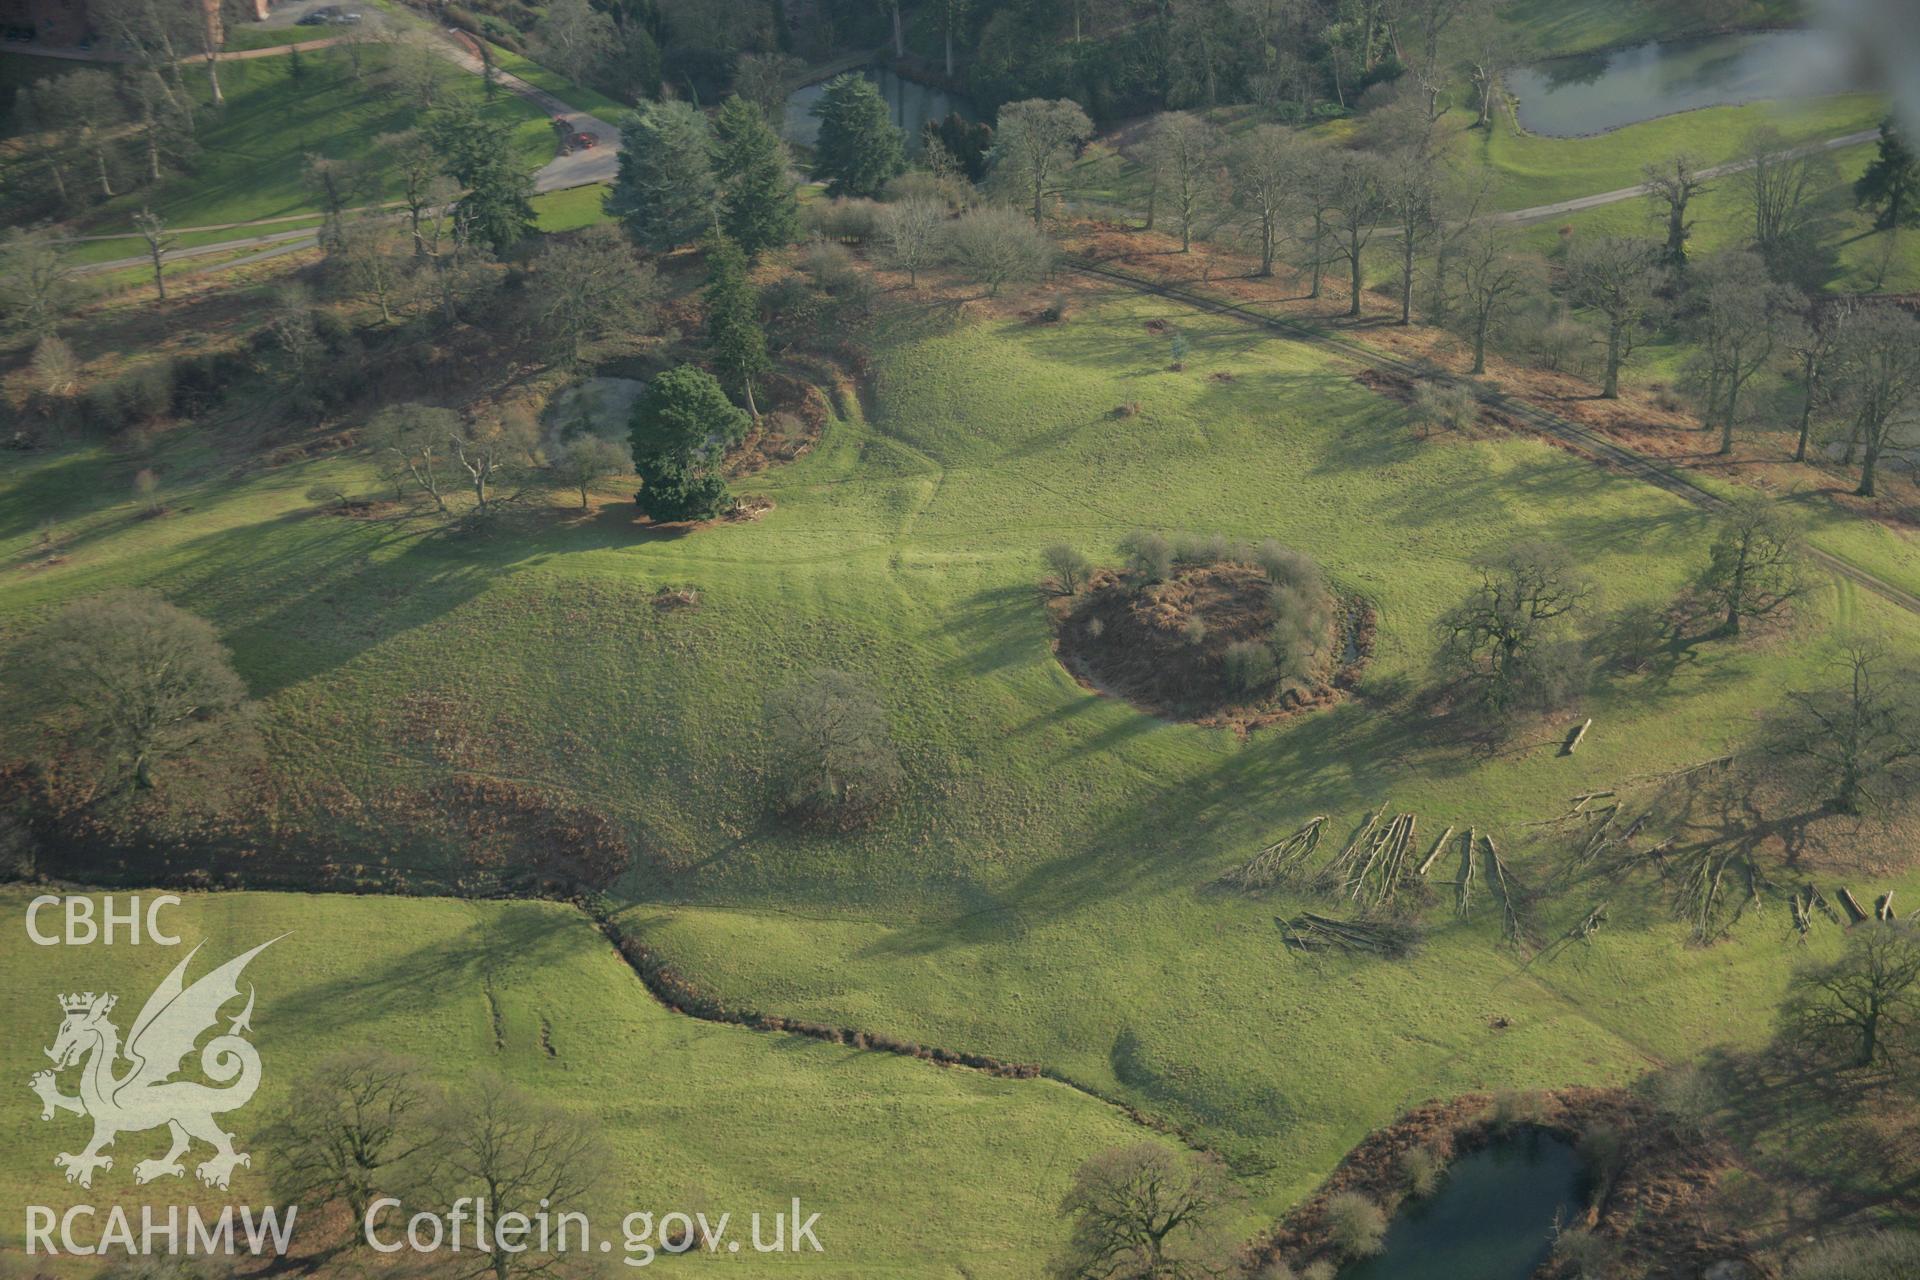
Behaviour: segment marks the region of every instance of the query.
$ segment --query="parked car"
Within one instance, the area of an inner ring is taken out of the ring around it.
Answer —
[[[597,146],[599,140],[596,134],[589,132],[580,132],[575,134],[571,140],[573,146],[582,149],[591,149]]]

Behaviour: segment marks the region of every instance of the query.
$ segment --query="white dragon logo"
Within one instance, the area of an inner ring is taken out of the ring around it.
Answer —
[[[241,1034],[249,1030],[254,997],[250,986],[246,1007],[231,1020],[228,1032],[214,1037],[201,1049],[200,1069],[223,1088],[173,1078],[203,1032],[217,1024],[221,1007],[239,996],[238,979],[244,967],[278,937],[242,954],[187,986],[183,978],[198,945],[180,962],[146,1001],[129,1033],[123,1054],[131,1065],[119,1076],[114,1071],[122,1052],[118,1029],[106,1019],[118,1000],[115,995],[87,993],[60,997],[65,1016],[54,1045],[46,1051],[55,1068],[35,1074],[29,1084],[43,1102],[42,1120],[51,1120],[60,1109],[93,1117],[94,1137],[81,1154],[60,1153],[53,1160],[69,1181],[90,1188],[95,1169],[112,1169],[112,1157],[100,1153],[120,1134],[168,1126],[172,1145],[161,1159],[140,1161],[133,1167],[136,1183],[185,1174],[180,1159],[195,1137],[213,1146],[214,1154],[196,1167],[199,1179],[210,1187],[227,1188],[234,1167],[251,1164],[250,1155],[234,1151],[231,1135],[215,1124],[214,1115],[238,1109],[253,1097],[262,1075],[258,1051]],[[75,1097],[60,1094],[55,1074],[89,1057]]]

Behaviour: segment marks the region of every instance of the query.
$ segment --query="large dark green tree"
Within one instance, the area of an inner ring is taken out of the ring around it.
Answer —
[[[707,313],[707,327],[713,355],[727,381],[738,389],[751,416],[759,416],[753,394],[753,379],[771,367],[758,314],[758,295],[747,276],[747,259],[739,246],[724,236],[715,236],[707,249],[709,279],[704,296]]]
[[[720,224],[726,233],[749,257],[793,241],[798,228],[798,207],[788,169],[787,148],[759,108],[736,94],[723,103],[715,122],[714,166],[720,181]]]
[[[712,138],[705,116],[684,101],[646,103],[624,126],[617,178],[607,201],[608,211],[621,221],[639,244],[661,252],[709,233],[715,222],[717,193],[712,164]]]
[[[1856,204],[1875,211],[1877,229],[1890,229],[1920,224],[1920,162],[1889,119],[1881,123],[1878,155],[1855,183]]]
[[[486,120],[472,106],[436,113],[428,134],[442,155],[445,171],[466,190],[458,202],[458,218],[467,238],[501,253],[534,231],[536,219],[531,205],[532,181],[512,157],[508,128]]]
[[[727,447],[743,439],[750,423],[747,415],[731,403],[716,378],[694,366],[682,365],[658,375],[635,402],[630,418],[630,438],[635,468],[643,483],[635,501],[657,522],[708,519],[726,509],[729,499],[719,465]]]
[[[892,178],[906,169],[902,132],[892,123],[888,108],[874,83],[855,73],[846,73],[831,80],[813,111],[821,121],[815,152],[814,174],[826,180],[829,196],[875,197]]]

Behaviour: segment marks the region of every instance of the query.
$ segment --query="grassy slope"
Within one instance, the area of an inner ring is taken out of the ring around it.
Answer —
[[[364,202],[373,204],[399,195],[397,176],[370,143],[376,136],[418,123],[412,106],[379,90],[375,82],[383,51],[372,46],[361,52],[365,78],[352,76],[348,52],[334,48],[302,55],[303,76],[292,80],[285,57],[270,57],[222,64],[221,74],[228,105],[218,114],[207,103],[204,77],[189,77],[188,86],[201,102],[200,152],[190,174],[167,180],[158,191],[137,190],[97,207],[87,218],[87,230],[129,230],[128,217],[147,204],[173,224],[187,227],[312,211],[316,203],[303,178],[307,154],[371,160],[373,181]],[[448,99],[479,102],[486,118],[510,125],[514,159],[530,173],[553,157],[552,129],[537,106],[505,92],[486,103],[479,79],[448,67]],[[7,61],[50,62],[8,55]]]
[[[1033,1209],[1058,1197],[1077,1162],[1093,1150],[1140,1136],[1115,1110],[1048,1081],[1003,1081],[911,1060],[697,1022],[658,1007],[583,915],[558,905],[237,894],[189,897],[171,916],[187,945],[207,941],[192,975],[283,931],[289,933],[248,969],[259,995],[254,1024],[265,1068],[257,1102],[228,1118],[254,1165],[238,1172],[231,1196],[200,1192],[194,1181],[134,1188],[131,1164],[164,1148],[164,1133],[123,1134],[90,1193],[62,1182],[49,1157],[84,1140],[84,1122],[68,1114],[46,1124],[24,1094],[0,1121],[0,1188],[15,1204],[123,1203],[273,1203],[269,1181],[280,1155],[260,1130],[301,1073],[328,1053],[366,1046],[414,1056],[449,1085],[479,1069],[495,1070],[550,1101],[593,1118],[613,1156],[594,1214],[602,1231],[633,1209],[733,1211],[744,1239],[747,1213],[784,1207],[794,1195],[820,1214],[824,1252],[803,1268],[818,1274],[950,1276],[963,1264],[974,1274],[1021,1277],[1052,1243],[1052,1221]],[[186,950],[147,946],[44,949],[29,945],[20,926],[27,893],[0,890],[0,913],[10,924],[0,951],[6,1075],[21,1083],[38,1068],[60,1018],[54,996],[70,990],[112,990],[122,997],[117,1020],[124,1033],[145,996]],[[727,1259],[729,1275],[795,1269],[748,1254]],[[0,1225],[0,1247],[21,1247],[19,1217]]]
[[[498,67],[546,91],[577,110],[585,111],[616,125],[624,115],[633,111],[633,107],[596,90],[579,84],[559,73],[525,56],[493,44],[493,54]]]
[[[1821,199],[1827,215],[1819,239],[1831,254],[1824,284],[1838,292],[1861,293],[1876,290],[1895,294],[1920,289],[1920,236],[1894,235],[1873,230],[1871,214],[1854,209],[1851,186],[1877,154],[1877,144],[1869,143],[1834,151],[1837,180]],[[1689,212],[1695,224],[1689,248],[1696,254],[1746,246],[1751,225],[1744,175],[1731,175],[1714,183]],[[1526,229],[1524,242],[1545,252],[1559,241],[1562,227],[1571,227],[1576,234],[1650,235],[1653,231],[1646,200],[1633,199],[1544,221]]]
[[[1792,142],[1836,137],[1874,128],[1887,113],[1887,98],[1876,94],[1847,94],[1813,99],[1708,108],[1666,116],[1587,138],[1548,138],[1518,132],[1503,113],[1491,134],[1462,133],[1464,153],[1485,159],[1499,177],[1492,204],[1501,209],[1525,208],[1618,189],[1639,183],[1643,165],[1684,150],[1710,165],[1738,158],[1744,137],[1756,126],[1771,125]],[[1470,125],[1465,113],[1456,113],[1447,119]]]
[[[66,564],[0,576],[0,625],[21,626],[61,599],[121,582],[149,582],[216,620],[267,709],[288,804],[437,777],[448,765],[535,781],[630,822],[651,854],[698,868],[679,880],[636,875],[628,924],[731,999],[1049,1065],[1193,1126],[1254,1180],[1257,1211],[1275,1210],[1321,1177],[1359,1134],[1415,1099],[1481,1085],[1626,1079],[1651,1062],[1761,1035],[1793,954],[1780,913],[1747,922],[1733,945],[1690,951],[1656,904],[1622,902],[1596,946],[1528,970],[1495,948],[1491,921],[1441,922],[1428,954],[1407,966],[1300,960],[1279,948],[1269,904],[1198,896],[1194,887],[1311,813],[1330,812],[1341,830],[1388,795],[1431,832],[1450,821],[1512,836],[1578,789],[1717,753],[1749,730],[1755,710],[1815,679],[1834,625],[1886,625],[1914,644],[1914,624],[1849,591],[1821,593],[1794,636],[1737,648],[1713,644],[1586,699],[1596,728],[1574,760],[1542,746],[1488,759],[1361,703],[1239,739],[1156,721],[1080,689],[1054,663],[1032,589],[1037,548],[1064,537],[1103,558],[1133,524],[1279,537],[1307,549],[1380,608],[1381,637],[1366,685],[1380,694],[1424,678],[1432,619],[1467,586],[1470,556],[1530,536],[1568,543],[1605,583],[1607,610],[1669,597],[1698,566],[1706,520],[1678,501],[1523,438],[1416,446],[1391,407],[1321,355],[1151,302],[1125,298],[1075,311],[1067,325],[889,323],[878,367],[877,421],[839,423],[817,455],[742,485],[779,502],[763,521],[668,540],[637,537],[617,505],[593,520],[486,539],[423,538],[403,526],[303,516],[305,487],[353,465],[336,459],[226,480],[201,456],[163,458],[177,514],[136,521],[123,496],[134,463],[87,454],[34,460],[0,488],[0,553],[23,550],[45,515],[60,514],[72,542]],[[829,663],[867,674],[887,701],[914,785],[873,832],[844,840],[787,835],[766,815],[756,771],[760,692],[793,672]],[[1169,374],[1149,318],[1177,322],[1194,340],[1187,373]],[[647,600],[668,582],[702,589],[698,612],[657,614]],[[1547,936],[1591,905],[1584,897],[1547,906]]]
[[[611,220],[603,205],[610,189],[605,183],[546,193],[535,196],[532,203],[537,216],[539,230],[548,233],[569,231]]]

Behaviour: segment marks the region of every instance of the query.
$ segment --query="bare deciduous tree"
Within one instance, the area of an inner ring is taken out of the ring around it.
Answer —
[[[459,185],[444,174],[441,156],[428,137],[420,129],[407,129],[379,135],[374,141],[374,153],[386,157],[400,177],[415,257],[426,257],[425,231],[430,211],[452,204],[459,196]]]
[[[1858,1070],[1901,1063],[1916,1049],[1915,1037],[1920,1031],[1920,938],[1909,924],[1893,921],[1873,921],[1850,932],[1843,953],[1830,961],[1803,966],[1794,976],[1782,1014],[1783,1030],[1796,1046],[1835,1054],[1841,1063]]]
[[[948,255],[955,268],[965,277],[986,285],[989,296],[996,296],[1003,283],[1035,281],[1046,276],[1052,265],[1054,251],[1052,244],[1036,225],[1006,208],[989,206],[970,211],[953,223],[948,236]]]
[[[589,505],[588,489],[596,481],[610,476],[631,474],[633,463],[631,449],[626,443],[588,432],[578,435],[557,449],[552,464],[556,477],[578,490],[581,509],[586,510]]]
[[[1445,673],[1477,691],[1480,702],[1497,715],[1510,712],[1530,696],[1552,694],[1549,682],[1559,674],[1548,660],[1558,628],[1592,595],[1592,587],[1563,548],[1539,543],[1522,543],[1483,559],[1479,564],[1480,584],[1438,621]]]
[[[410,260],[400,246],[397,234],[401,229],[385,214],[373,213],[342,224],[337,248],[330,261],[345,292],[377,304],[383,322],[392,324],[394,303],[404,284]]]
[[[1737,635],[1744,620],[1768,617],[1804,593],[1804,541],[1800,528],[1767,499],[1754,493],[1732,499],[1717,519],[1717,528],[1702,586],[1708,601],[1723,615],[1725,632]]]
[[[1753,243],[1762,256],[1775,263],[1807,237],[1818,214],[1818,199],[1837,184],[1837,170],[1829,153],[1822,147],[1797,147],[1790,144],[1772,126],[1761,126],[1748,135],[1742,149],[1749,167],[1742,176],[1753,220]]]
[[[91,767],[95,794],[113,794],[128,787],[154,788],[165,764],[191,757],[199,748],[227,732],[246,706],[246,686],[232,667],[230,655],[211,625],[148,591],[124,591],[75,602],[57,615],[37,637],[36,653],[46,692],[60,705],[59,717]]]
[[[1364,286],[1365,250],[1383,221],[1393,210],[1387,167],[1382,158],[1370,152],[1348,150],[1332,153],[1316,175],[1320,185],[1317,198],[1325,203],[1327,228],[1334,248],[1333,255],[1348,264],[1351,295],[1347,315],[1360,316]]]
[[[902,773],[881,703],[863,681],[845,672],[826,670],[789,684],[768,698],[766,710],[773,772],[782,784],[785,803],[797,812],[843,818],[865,813],[886,799],[898,784]]]
[[[423,1180],[434,1205],[451,1205],[462,1197],[483,1198],[495,1224],[511,1213],[530,1221],[577,1211],[602,1172],[606,1160],[594,1127],[578,1116],[544,1103],[492,1074],[482,1072],[465,1088],[448,1097],[431,1118],[429,1145],[431,1164]],[[523,1237],[524,1251],[497,1249],[479,1253],[470,1271],[506,1280],[517,1274],[538,1274],[558,1267],[567,1255],[544,1247],[548,1241]]]
[[[1476,128],[1490,128],[1494,104],[1502,77],[1512,68],[1533,59],[1536,51],[1530,39],[1491,5],[1478,5],[1469,16],[1463,43],[1477,102]]]
[[[1443,231],[1440,161],[1434,152],[1422,141],[1399,147],[1385,157],[1387,203],[1398,229],[1400,268],[1400,325],[1410,326],[1417,264],[1424,247]]]
[[[536,461],[539,437],[538,426],[532,414],[520,405],[508,404],[466,419],[458,419],[446,442],[449,456],[465,473],[474,498],[474,512],[483,515],[489,511],[492,488]]]
[[[1913,762],[1920,758],[1920,675],[1898,665],[1883,642],[1870,639],[1849,641],[1833,664],[1836,679],[1823,689],[1789,692],[1785,707],[1773,717],[1762,748],[1789,765],[1796,780],[1837,812],[1850,814],[1886,806],[1910,787]]]
[[[777,130],[784,122],[786,100],[804,64],[789,53],[744,53],[736,63],[733,84],[735,92],[760,109],[767,122]]]
[[[1082,107],[1070,100],[1030,99],[1006,104],[999,111],[991,157],[993,169],[1000,181],[1030,205],[1032,220],[1037,225],[1043,221],[1046,201],[1068,190],[1074,174],[1075,146],[1095,132]]]
[[[1231,202],[1242,218],[1254,225],[1260,244],[1259,277],[1271,276],[1279,242],[1289,216],[1298,203],[1297,194],[1302,186],[1311,155],[1293,132],[1279,125],[1259,125],[1242,136],[1228,152],[1227,167],[1231,180]]]
[[[376,1050],[347,1050],[325,1059],[296,1083],[273,1130],[279,1157],[274,1166],[275,1192],[304,1203],[311,1198],[344,1204],[354,1225],[349,1237],[356,1245],[365,1238],[360,1226],[373,1199],[400,1186],[398,1167],[421,1150],[426,1137],[423,1121],[430,1097],[414,1062]]]
[[[537,336],[559,366],[573,368],[591,343],[616,333],[639,334],[651,331],[663,293],[653,265],[638,258],[628,237],[612,224],[600,224],[586,228],[566,240],[550,240],[537,259],[528,287],[529,308]]]
[[[409,402],[389,406],[376,415],[367,428],[366,438],[375,449],[393,460],[436,505],[441,512],[447,512],[440,469],[450,450],[448,441],[459,429],[458,416],[453,410]]]
[[[1189,252],[1198,218],[1216,197],[1219,142],[1217,130],[1201,117],[1188,111],[1160,113],[1151,123],[1144,156],[1153,178],[1154,188],[1170,204],[1178,226],[1183,253]]]
[[[1732,453],[1741,393],[1749,380],[1772,362],[1777,352],[1794,340],[1802,323],[1799,311],[1804,302],[1797,290],[1770,281],[1764,263],[1753,253],[1737,251],[1715,255],[1692,274],[1700,315],[1694,327],[1700,345],[1694,380],[1704,388],[1703,422],[1710,427],[1717,420],[1721,428],[1720,455]]]
[[[1222,1222],[1241,1197],[1217,1156],[1174,1152],[1159,1144],[1145,1142],[1097,1153],[1080,1166],[1060,1206],[1073,1225],[1069,1242],[1053,1263],[1051,1274],[1064,1280],[1192,1280],[1238,1274],[1235,1244]]]
[[[164,267],[165,256],[175,244],[175,238],[169,234],[162,218],[144,207],[131,217],[134,225],[146,244],[150,257],[157,302],[164,302],[166,298]]]
[[[111,198],[114,194],[114,172],[117,167],[117,132],[125,114],[112,77],[102,71],[87,69],[65,74],[50,83],[44,81],[36,91],[41,113],[52,126],[77,134],[78,149],[92,158],[101,195]]]
[[[1692,200],[1710,189],[1700,174],[1701,164],[1696,157],[1681,152],[1661,162],[1647,164],[1642,171],[1650,216],[1664,227],[1663,262],[1676,270],[1685,267],[1687,242],[1693,224],[1687,217]]]
[[[614,20],[607,14],[595,9],[585,0],[552,0],[532,32],[532,39],[541,60],[575,81],[591,83],[616,45]]]
[[[1085,556],[1071,545],[1062,543],[1048,546],[1042,551],[1042,562],[1051,573],[1053,588],[1059,595],[1074,596],[1084,585],[1092,567]]]
[[[879,233],[889,258],[895,265],[908,271],[910,287],[917,287],[918,271],[938,261],[944,249],[948,220],[947,208],[943,201],[924,197],[910,197],[882,207],[879,217]]]
[[[1608,399],[1618,398],[1620,370],[1636,344],[1643,324],[1656,303],[1656,289],[1660,280],[1655,247],[1643,241],[1621,237],[1605,236],[1576,240],[1568,256],[1566,268],[1569,290],[1575,302],[1599,310],[1607,319],[1607,353],[1601,396]]]
[[[1801,405],[1794,461],[1806,461],[1816,406],[1832,398],[1832,381],[1829,367],[1853,306],[1849,300],[1837,300],[1813,308],[1811,316],[1791,336],[1788,346],[1800,365]]]
[[[1473,374],[1485,373],[1486,349],[1490,333],[1527,299],[1544,291],[1545,279],[1535,256],[1515,252],[1509,233],[1484,223],[1467,226],[1456,239],[1452,259],[1459,276],[1461,315],[1473,338]]]
[[[43,231],[11,228],[0,241],[0,318],[9,330],[32,336],[52,335],[73,299],[74,273],[49,234]]]
[[[1920,320],[1894,305],[1860,306],[1848,315],[1838,335],[1835,357],[1841,399],[1850,416],[1845,462],[1853,462],[1856,448],[1863,450],[1860,479],[1855,491],[1858,496],[1875,496],[1877,466],[1883,452],[1920,409]]]

